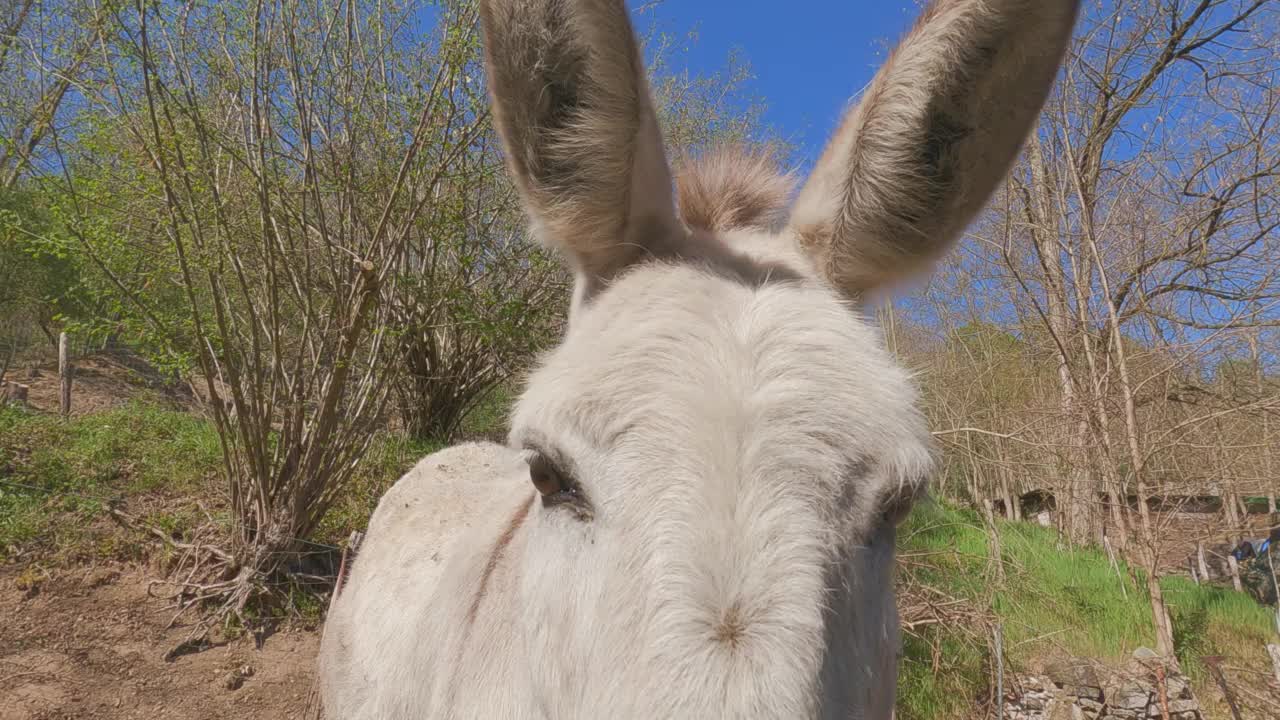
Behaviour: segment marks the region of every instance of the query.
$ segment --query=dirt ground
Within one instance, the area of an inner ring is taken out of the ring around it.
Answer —
[[[182,409],[192,407],[196,399],[188,387],[170,382],[140,358],[125,352],[104,352],[75,359],[72,389],[71,414],[82,415],[122,406],[141,396]],[[56,361],[47,361],[27,368],[11,370],[6,379],[28,386],[28,402],[31,407],[46,412],[57,412],[60,404],[60,383]]]
[[[248,639],[166,661],[163,655],[187,637],[184,627],[165,628],[172,615],[164,600],[147,596],[148,577],[139,569],[120,566],[65,570],[39,580],[35,590],[29,588],[31,576],[13,567],[0,567],[0,720],[63,720],[86,718],[117,720],[132,718],[191,720],[250,717],[286,720],[308,718],[318,632],[285,629],[267,638],[260,651]]]

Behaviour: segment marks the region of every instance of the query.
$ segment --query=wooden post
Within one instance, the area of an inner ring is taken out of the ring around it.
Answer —
[[[1002,629],[1001,624],[997,622],[994,628],[994,643],[997,687],[996,692],[996,705],[997,709],[996,720],[1004,720],[1004,679]]]
[[[1275,561],[1276,554],[1280,552],[1274,544],[1268,548],[1268,561],[1273,583],[1273,587],[1276,592],[1277,606],[1274,618],[1277,635],[1280,634],[1280,576],[1277,572]],[[1280,681],[1280,662],[1277,662],[1276,667],[1277,680]],[[1273,662],[1277,656],[1273,654]]]
[[[1233,554],[1229,552],[1226,557],[1229,566],[1234,588],[1237,592],[1243,592],[1243,587],[1240,576],[1238,562]]]
[[[1267,644],[1267,651],[1270,656],[1273,666],[1273,670],[1277,683],[1280,683],[1280,645],[1274,644]]]
[[[60,412],[64,418],[69,417],[71,407],[72,367],[69,360],[69,340],[66,332],[61,332],[59,336],[58,348],[59,362],[60,392]]]
[[[6,381],[0,384],[0,405],[9,404],[21,406],[26,405],[28,401],[28,393],[29,387],[12,381]]]
[[[1197,556],[1199,567],[1200,575],[1205,581],[1209,581],[1211,578],[1206,561],[1204,545],[1203,541],[1197,541]]]

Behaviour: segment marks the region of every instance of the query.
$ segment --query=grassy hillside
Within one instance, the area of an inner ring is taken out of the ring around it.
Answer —
[[[988,621],[1002,624],[1007,667],[1027,671],[1056,656],[1079,656],[1120,663],[1139,647],[1154,647],[1154,632],[1140,576],[1131,575],[1128,567],[1112,568],[1105,553],[1091,549],[1074,550],[1060,543],[1054,531],[1031,524],[998,522],[1004,578],[1000,578],[992,558],[989,533],[976,513],[935,502],[918,507],[902,529],[903,579],[906,587],[924,586],[943,596],[966,601],[964,607],[985,609]],[[904,650],[900,719],[963,717],[988,696],[991,668],[987,628],[943,622],[908,633]],[[1176,649],[1183,668],[1210,695],[1199,657],[1206,655],[1225,655],[1233,665],[1267,667],[1264,643],[1276,641],[1272,612],[1243,594],[1218,587],[1196,585],[1188,578],[1168,577],[1161,580],[1175,625]]]
[[[104,521],[103,507],[119,500],[129,512],[180,537],[202,522],[227,523],[225,490],[219,478],[222,451],[212,424],[191,414],[136,401],[120,408],[73,417],[65,422],[55,416],[12,407],[0,407],[0,559],[28,553],[45,561],[97,557],[131,557],[140,552],[139,541]],[[338,544],[354,529],[362,529],[383,491],[416,461],[439,446],[388,435],[377,440],[341,500],[330,512],[314,540]]]

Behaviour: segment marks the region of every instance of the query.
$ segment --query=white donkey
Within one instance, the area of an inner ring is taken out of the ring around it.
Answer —
[[[329,720],[768,718],[890,718],[894,708],[899,633],[892,582],[895,527],[927,482],[933,453],[914,389],[858,306],[865,294],[926,269],[946,251],[1005,175],[1047,97],[1074,24],[1079,0],[936,0],[905,38],[839,130],[785,218],[791,185],[761,158],[723,153],[694,160],[673,185],[624,0],[482,0],[481,12],[493,106],[513,175],[539,236],[565,253],[577,276],[569,328],[560,346],[541,360],[513,414],[509,446],[465,444],[425,458],[382,498],[353,571],[329,618],[320,655],[322,696]]]

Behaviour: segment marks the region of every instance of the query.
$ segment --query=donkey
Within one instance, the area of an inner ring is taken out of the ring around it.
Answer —
[[[759,153],[704,153],[671,172],[624,0],[481,0],[480,9],[492,106],[511,173],[537,236],[563,253],[576,276],[568,324],[560,346],[541,359],[512,413],[508,446],[468,443],[427,456],[382,497],[351,573],[329,616],[320,655],[322,700],[332,720],[467,719],[837,718],[884,719],[893,716],[899,631],[892,580],[896,526],[926,486],[934,453],[913,385],[861,310],[869,295],[920,274],[944,254],[1002,181],[1046,100],[1078,13],[1078,0],[936,0],[909,32],[844,121],[794,200],[789,180]]]

